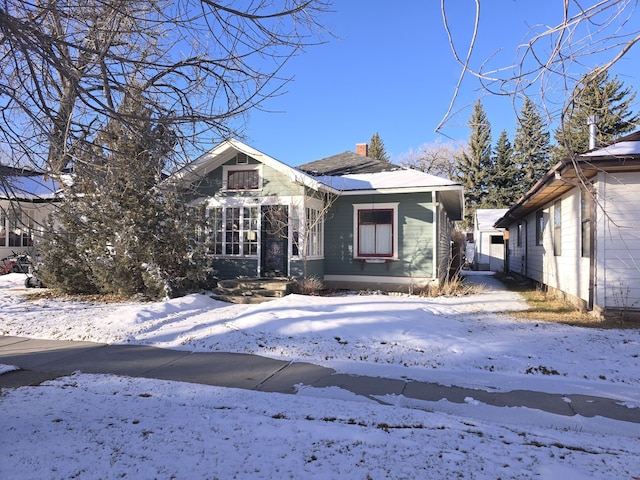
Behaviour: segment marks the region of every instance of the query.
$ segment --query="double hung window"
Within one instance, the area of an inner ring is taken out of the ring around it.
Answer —
[[[382,204],[378,205],[354,205],[354,241],[355,258],[397,258],[398,251],[397,250],[398,241],[397,234],[397,204]]]
[[[324,232],[324,220],[322,212],[316,208],[308,207],[292,208],[292,224],[293,232],[292,251],[293,255],[307,258],[314,257],[321,257],[324,252],[323,248]],[[301,220],[300,214],[304,212],[304,221]]]

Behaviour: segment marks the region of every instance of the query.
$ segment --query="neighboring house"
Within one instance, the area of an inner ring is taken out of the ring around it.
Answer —
[[[414,170],[405,169],[358,154],[349,152],[294,168],[284,164],[236,140],[230,140],[222,143],[170,177],[168,181],[192,188],[194,205],[207,217],[216,270],[221,279],[239,277],[317,277],[332,287],[403,289],[423,286],[446,275],[450,258],[450,223],[463,217],[463,189],[459,184]]]
[[[495,227],[508,229],[507,265],[510,272],[533,280],[563,294],[583,308],[607,315],[637,316],[640,312],[640,210],[638,204],[640,197],[640,131],[619,139],[610,146],[592,150],[573,159],[567,159],[557,164],[496,222]]]
[[[478,270],[487,270],[495,272],[504,272],[504,228],[498,228],[494,227],[495,222],[499,219],[506,213],[508,209],[477,209],[474,218],[474,250],[473,265]]]
[[[55,182],[42,173],[29,170],[0,165],[0,259],[23,253],[33,254],[47,217],[51,211],[56,192],[58,188]]]

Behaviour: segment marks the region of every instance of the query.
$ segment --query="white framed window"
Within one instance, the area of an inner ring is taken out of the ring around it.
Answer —
[[[291,221],[293,234],[292,241],[292,255],[297,257],[318,258],[324,256],[324,220],[322,210],[311,206],[299,206],[292,209],[292,216]],[[301,219],[304,212],[304,223]]]
[[[382,204],[354,204],[354,258],[371,259],[398,259],[398,203],[386,203]]]
[[[209,208],[207,221],[211,243],[211,253],[217,255],[240,256],[257,256],[258,250],[259,207],[255,206],[248,207],[219,207]]]
[[[593,200],[591,190],[581,190],[581,256],[587,258],[591,257],[591,220],[593,205]]]
[[[554,216],[554,229],[553,236],[554,256],[562,256],[562,217],[561,200],[555,201],[553,206]]]
[[[33,212],[27,209],[20,207],[10,206],[8,210],[0,209],[0,246],[19,247],[27,247],[33,245],[34,237],[35,223],[33,217]]]
[[[323,223],[322,213],[316,209],[307,207],[305,213],[306,229],[307,227],[306,238],[306,255],[309,257],[318,257],[323,255],[323,240],[324,236],[323,229],[324,221]]]
[[[260,165],[225,165],[223,168],[223,190],[239,191],[250,190],[260,190],[262,187],[262,169]]]

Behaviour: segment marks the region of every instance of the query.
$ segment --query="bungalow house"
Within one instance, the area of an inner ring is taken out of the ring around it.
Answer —
[[[51,210],[51,206],[58,188],[55,182],[42,173],[30,170],[0,165],[0,258],[5,258],[24,253],[33,254],[34,248],[42,231],[45,221]]]
[[[357,288],[408,289],[425,285],[443,278],[450,260],[450,223],[463,217],[463,187],[451,181],[369,158],[364,150],[359,153],[348,152],[294,168],[236,140],[228,140],[209,151],[173,175],[169,180],[192,190],[192,204],[206,216],[212,256],[220,279],[240,277],[319,277],[327,286]]]
[[[504,272],[504,228],[496,228],[493,224],[507,212],[507,209],[477,209],[474,218],[474,225],[473,266],[478,270],[487,270],[495,272]]]
[[[604,315],[637,316],[640,312],[640,265],[638,254],[640,250],[640,213],[638,209],[640,178],[640,131],[619,139],[607,147],[594,149],[572,159],[565,159],[551,169],[514,205],[495,223],[495,227],[508,229],[507,268],[512,274],[533,280],[563,295],[585,309]]]

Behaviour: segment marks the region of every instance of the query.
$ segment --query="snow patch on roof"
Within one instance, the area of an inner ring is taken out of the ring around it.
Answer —
[[[622,141],[609,146],[594,150],[580,155],[582,157],[619,156],[640,155],[640,141]]]
[[[379,190],[401,188],[427,188],[459,185],[456,182],[415,170],[409,169],[398,170],[385,172],[358,174],[351,174],[336,176],[319,176],[314,178],[320,182],[341,191],[366,190]]]
[[[7,199],[29,200],[27,201],[51,199],[55,196],[55,192],[60,188],[57,182],[50,177],[43,175],[31,175],[29,176],[15,176],[5,177],[0,192],[0,198]]]

